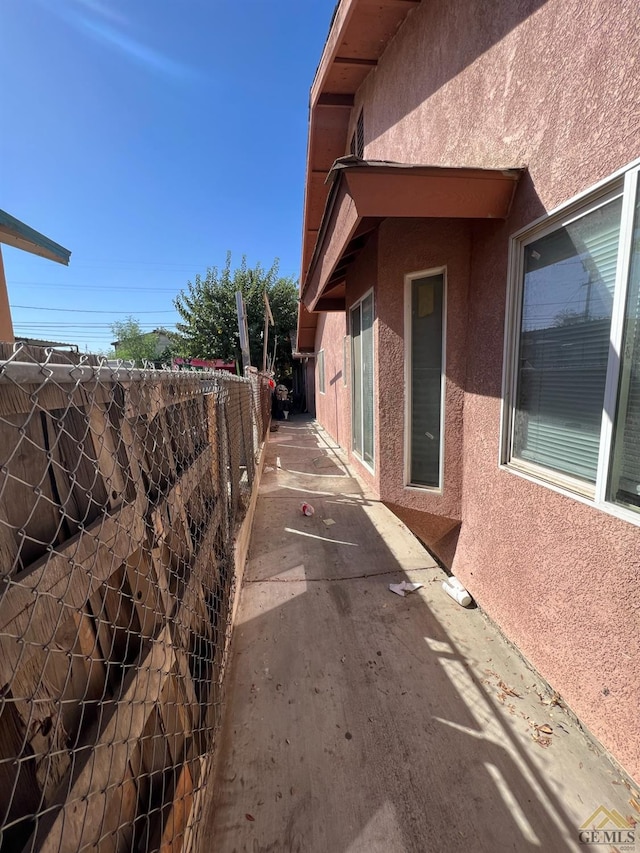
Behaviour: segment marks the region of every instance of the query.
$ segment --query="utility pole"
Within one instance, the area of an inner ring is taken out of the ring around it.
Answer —
[[[248,368],[250,367],[250,352],[249,345],[248,328],[246,312],[244,301],[241,291],[236,291],[236,301],[241,352],[243,365],[243,375],[247,375]]]
[[[275,325],[268,298],[266,286],[263,295],[265,306],[265,314],[263,340],[263,355],[262,372],[265,373],[267,368],[268,333],[269,323]]]

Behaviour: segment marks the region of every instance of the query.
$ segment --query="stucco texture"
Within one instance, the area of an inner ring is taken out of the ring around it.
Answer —
[[[367,247],[347,278],[347,305],[373,285],[375,293],[375,342],[378,361],[375,486],[384,500],[466,584],[478,602],[630,774],[640,780],[640,681],[635,673],[640,654],[640,610],[637,593],[640,562],[640,527],[498,467],[508,245],[512,233],[640,156],[640,6],[636,0],[529,0],[470,0],[464,3],[428,0],[411,13],[356,96],[354,115],[364,107],[365,158],[424,164],[485,167],[527,166],[507,222],[387,220],[379,227],[374,249]],[[404,488],[404,373],[403,285],[405,273],[447,266],[447,320],[444,488],[440,496]],[[343,446],[349,446],[349,389],[341,390],[318,406],[318,418]],[[327,379],[341,369],[344,314],[320,320],[316,345],[338,350]]]
[[[549,210],[637,156],[639,121],[637,102],[640,48],[640,14],[636,0],[472,0],[462,3],[433,0],[422,3],[413,11],[359,91],[355,111],[364,104],[365,156],[370,159],[393,159],[403,162],[484,167],[527,166],[544,207]]]
[[[505,293],[492,274],[494,243],[485,233],[481,243],[487,252],[486,259],[478,253],[474,265],[474,292],[470,303],[468,333],[469,353],[482,354],[468,360],[464,418],[464,481],[461,531],[452,567],[488,613],[558,691],[586,725],[636,778],[640,778],[640,688],[631,668],[640,657],[640,612],[636,595],[640,562],[640,528],[498,467],[503,324]]]
[[[325,375],[325,393],[320,392],[318,371],[315,372],[315,406],[317,419],[333,439],[341,446],[345,447],[350,444],[351,427],[349,395],[350,391],[350,378],[347,376],[347,387],[344,383],[343,340],[347,333],[347,318],[345,313],[335,312],[320,315],[316,335],[316,360],[319,350],[324,349]]]
[[[326,391],[324,395],[317,393],[316,398],[317,419],[339,445],[348,451],[351,464],[375,494],[380,494],[380,470],[378,465],[371,471],[351,449],[351,343],[349,320],[351,307],[373,288],[375,317],[373,330],[375,354],[379,352],[379,323],[375,304],[379,293],[376,286],[378,255],[377,247],[378,237],[374,234],[354,265],[349,278],[346,297],[347,312],[333,312],[320,315],[316,333],[316,351],[325,348]],[[374,401],[376,422],[374,428],[374,456],[377,461],[380,457],[380,429],[377,421],[378,411],[380,364],[376,355],[374,374]],[[343,337],[347,335],[347,385],[343,380]],[[331,366],[330,371],[326,366],[328,362]],[[316,390],[318,380],[316,371]]]

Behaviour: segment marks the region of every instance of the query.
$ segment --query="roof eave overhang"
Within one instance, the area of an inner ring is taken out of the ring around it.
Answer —
[[[297,342],[297,352],[306,356],[315,351],[315,339],[317,324],[317,314],[310,313],[303,302],[299,302],[298,311]]]
[[[302,285],[301,300],[308,311],[340,310],[336,300],[328,300],[331,290],[343,281],[346,269],[364,245],[354,242],[375,228],[384,218],[436,218],[505,219],[508,215],[522,169],[484,169],[423,166],[357,161],[353,158],[336,163],[333,183],[307,276]]]
[[[69,265],[71,252],[47,237],[4,211],[0,210],[0,243],[34,254],[64,265]]]
[[[387,46],[410,12],[420,4],[423,0],[340,0],[335,10],[329,33],[311,89],[302,243],[301,281],[305,280],[318,235],[329,188],[325,184],[325,179],[335,160],[344,155],[347,148],[347,135],[355,94],[366,78],[376,67]],[[304,318],[301,313],[298,326]]]

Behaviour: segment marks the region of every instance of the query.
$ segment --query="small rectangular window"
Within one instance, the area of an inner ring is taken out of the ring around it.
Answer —
[[[442,418],[444,342],[444,298],[445,278],[444,271],[408,275],[406,285],[406,337],[408,377],[406,422],[408,431],[407,474],[406,481],[408,485],[436,488],[441,487],[442,451],[441,430]]]
[[[320,350],[317,355],[318,388],[320,393],[325,393],[325,370],[324,351]]]
[[[353,135],[352,134],[350,145],[350,153],[358,158],[363,159],[364,155],[364,125],[363,110],[360,110]]]

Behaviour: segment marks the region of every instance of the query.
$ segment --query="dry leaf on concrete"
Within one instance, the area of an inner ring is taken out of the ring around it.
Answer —
[[[505,694],[511,696],[518,698],[522,698],[520,694],[504,683],[501,679],[498,683],[498,685]]]

